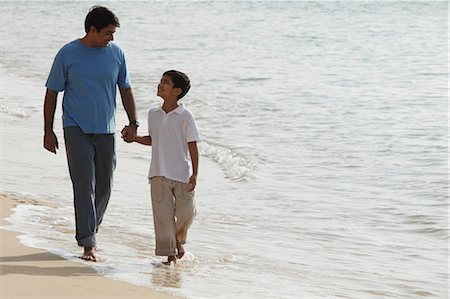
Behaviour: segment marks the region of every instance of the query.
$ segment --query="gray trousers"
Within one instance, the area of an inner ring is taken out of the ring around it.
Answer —
[[[101,223],[110,198],[113,178],[113,173],[116,165],[115,146],[115,134],[86,134],[78,127],[64,127],[64,135],[69,171],[73,187],[75,216],[76,224],[76,239],[79,246],[84,246],[88,247],[96,245],[96,234]]]

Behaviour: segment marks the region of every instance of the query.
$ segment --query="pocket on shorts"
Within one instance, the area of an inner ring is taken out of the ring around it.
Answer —
[[[194,198],[195,194],[195,189],[192,191],[188,191],[190,187],[191,187],[189,183],[183,183],[183,190],[185,195],[185,199],[188,200],[192,200]]]
[[[163,178],[161,177],[152,177],[150,180],[151,195],[152,201],[159,202],[157,203],[163,202],[164,198],[164,185]]]

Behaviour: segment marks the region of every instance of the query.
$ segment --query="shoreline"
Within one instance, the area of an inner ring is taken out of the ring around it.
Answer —
[[[18,237],[20,233],[1,228],[0,233],[1,244],[0,251],[0,297],[5,299],[14,298],[92,298],[100,299],[115,298],[139,298],[170,299],[181,298],[167,294],[142,286],[137,286],[102,276],[86,264],[70,261],[44,250],[28,247],[20,243]],[[26,204],[46,206],[52,206],[51,203],[10,194],[0,193],[1,211],[0,226],[9,226],[6,218],[10,216],[14,207],[20,204]]]

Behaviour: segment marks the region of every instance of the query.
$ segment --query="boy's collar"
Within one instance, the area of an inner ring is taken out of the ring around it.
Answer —
[[[181,114],[186,110],[185,106],[181,103],[179,103],[177,108],[169,112],[169,113],[174,112],[180,114]],[[165,112],[162,107],[163,106],[161,106],[157,109],[162,111]]]

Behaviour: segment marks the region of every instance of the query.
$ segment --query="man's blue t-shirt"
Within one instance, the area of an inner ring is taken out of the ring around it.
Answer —
[[[94,48],[83,45],[78,39],[65,45],[56,56],[49,75],[46,85],[48,89],[59,92],[64,90],[63,105],[63,127],[76,126],[80,127],[85,134],[106,134],[115,133],[116,89],[117,85],[121,88],[129,88],[131,84],[126,65],[124,53],[115,43],[109,43],[107,47]]]

